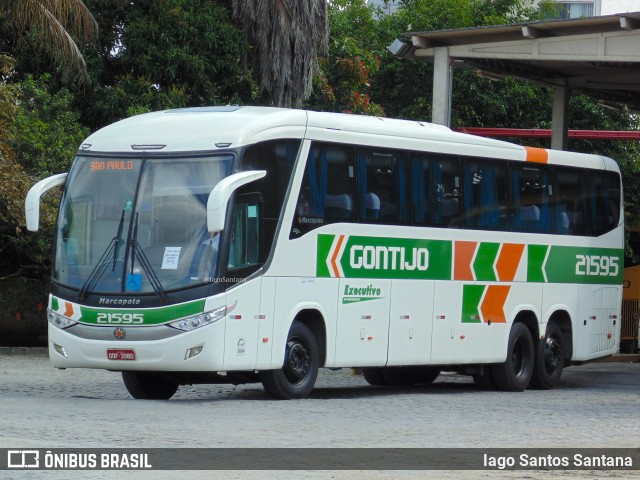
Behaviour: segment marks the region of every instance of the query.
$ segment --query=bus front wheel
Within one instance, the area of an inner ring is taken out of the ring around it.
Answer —
[[[180,385],[177,382],[161,375],[149,372],[123,371],[122,376],[125,386],[130,394],[135,399],[160,400],[168,400],[175,394]]]
[[[262,371],[259,375],[264,388],[269,395],[276,399],[294,399],[305,398],[310,394],[314,387],[318,372],[320,360],[318,344],[311,330],[301,322],[294,322],[289,332],[285,350],[284,364],[281,369]]]
[[[492,365],[492,376],[497,388],[503,391],[521,392],[527,388],[532,378],[534,361],[534,350],[532,337],[530,332],[526,325],[522,323],[514,323],[509,336],[506,362],[499,364]]]

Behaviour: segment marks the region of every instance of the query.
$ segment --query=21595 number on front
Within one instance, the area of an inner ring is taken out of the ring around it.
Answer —
[[[96,322],[99,324],[143,324],[144,320],[144,314],[140,313],[135,314],[131,313],[98,313]]]

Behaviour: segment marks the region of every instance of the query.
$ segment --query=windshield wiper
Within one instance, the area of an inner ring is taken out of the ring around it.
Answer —
[[[112,271],[115,271],[120,248],[124,241],[122,238],[122,233],[124,222],[125,211],[123,208],[116,235],[113,237],[92,271],[80,290],[78,296],[78,300],[81,301],[85,299],[88,291],[92,290],[97,282],[102,276],[110,262],[112,265]],[[111,255],[113,257],[111,261],[108,260]]]
[[[137,240],[138,226],[138,213],[136,213],[136,217],[132,237],[129,244],[131,255],[130,275],[134,275],[134,266],[137,252],[139,262],[143,270],[147,276],[152,287],[157,295],[163,300],[168,300],[160,281],[149,261]]]

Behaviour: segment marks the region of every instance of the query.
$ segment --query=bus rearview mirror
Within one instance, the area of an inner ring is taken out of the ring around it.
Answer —
[[[266,175],[266,170],[256,170],[237,173],[223,179],[214,187],[209,196],[207,204],[207,227],[209,232],[213,234],[223,230],[225,224],[227,205],[229,200],[234,191],[244,185],[262,178]]]
[[[56,186],[63,185],[66,181],[68,173],[63,173],[48,177],[36,183],[29,191],[25,200],[25,213],[27,229],[34,232],[39,230],[40,199],[43,194],[50,189]]]

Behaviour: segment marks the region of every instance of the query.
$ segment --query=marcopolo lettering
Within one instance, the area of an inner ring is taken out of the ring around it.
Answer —
[[[424,247],[414,247],[410,249],[400,246],[391,246],[351,245],[349,256],[351,268],[358,269],[363,268],[367,270],[391,270],[426,271],[429,267],[429,250]]]

